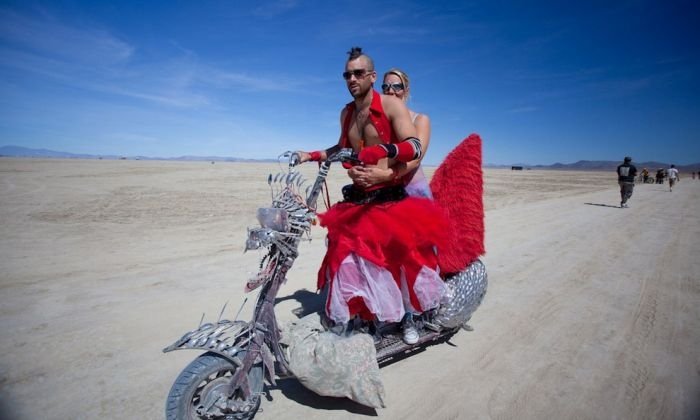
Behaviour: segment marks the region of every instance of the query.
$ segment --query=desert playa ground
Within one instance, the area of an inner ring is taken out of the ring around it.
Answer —
[[[473,332],[460,332],[448,343],[438,345],[382,369],[388,408],[374,411],[346,400],[317,396],[289,378],[272,387],[256,418],[263,419],[575,419],[697,419],[700,415],[700,184],[686,175],[672,193],[666,185],[637,185],[629,209],[620,209],[615,173],[485,170],[488,288],[487,297],[472,319]],[[197,352],[161,353],[161,349],[198,324],[203,313],[213,320],[228,300],[225,317],[233,317],[243,299],[243,284],[257,269],[258,252],[243,253],[246,226],[255,225],[254,209],[268,204],[267,174],[278,170],[276,163],[238,163],[0,159],[0,411],[2,419],[163,419],[164,402],[172,381]],[[324,230],[314,227],[312,242],[302,244],[302,253],[281,292],[277,312],[283,322],[314,305],[315,274],[324,252]],[[337,167],[330,177],[331,200],[336,201],[345,174]]]

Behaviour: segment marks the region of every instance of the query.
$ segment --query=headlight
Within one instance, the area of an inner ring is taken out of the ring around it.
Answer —
[[[272,232],[268,229],[254,228],[248,228],[248,235],[245,246],[245,251],[251,250],[255,250],[267,245],[271,241],[269,236]]]
[[[259,208],[257,211],[257,219],[262,227],[274,230],[280,232],[287,232],[289,229],[288,218],[288,214],[285,209],[275,208]]]

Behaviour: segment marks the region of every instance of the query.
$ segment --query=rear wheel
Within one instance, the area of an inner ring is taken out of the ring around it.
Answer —
[[[251,394],[246,400],[238,390],[230,400],[226,392],[231,378],[238,368],[229,360],[214,353],[205,353],[194,360],[180,373],[171,389],[166,402],[166,419],[171,420],[186,420],[207,419],[248,420],[254,417],[260,405],[263,386],[263,373],[261,364],[254,365],[248,373]]]

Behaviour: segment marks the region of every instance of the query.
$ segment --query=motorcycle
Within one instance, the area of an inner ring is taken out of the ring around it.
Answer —
[[[352,149],[341,149],[320,163],[314,184],[307,187],[302,198],[302,188],[307,180],[295,169],[300,162],[298,153],[286,152],[280,157],[288,161],[287,170],[268,176],[268,184],[273,192],[271,207],[258,208],[257,216],[260,226],[248,228],[245,250],[263,249],[268,250],[260,262],[260,272],[246,283],[246,292],[260,288],[255,304],[252,319],[248,321],[219,319],[215,322],[202,324],[165,348],[163,352],[188,349],[205,351],[183,369],[172,386],[166,401],[166,419],[252,419],[259,409],[264,391],[264,381],[276,386],[276,378],[293,377],[275,313],[275,302],[279,290],[299,254],[298,247],[303,238],[310,235],[311,226],[315,224],[318,200],[332,164],[340,162],[358,163]],[[438,308],[422,314],[414,320],[420,336],[416,344],[406,344],[402,339],[400,324],[394,323],[380,326],[374,333],[377,360],[380,366],[420,348],[447,340],[461,329],[470,329],[467,322],[486,294],[487,276],[483,263],[476,258],[466,269],[445,278],[446,293]]]

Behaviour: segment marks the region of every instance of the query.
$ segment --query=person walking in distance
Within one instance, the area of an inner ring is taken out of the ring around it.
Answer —
[[[632,158],[628,156],[624,158],[624,162],[617,167],[618,181],[620,188],[621,199],[620,208],[628,208],[627,202],[631,197],[633,193],[635,178],[637,174],[637,170],[635,166],[631,164]]]
[[[673,187],[679,179],[679,173],[677,169],[676,170],[675,165],[672,164],[668,170],[667,172],[669,180],[670,192],[672,192],[673,188]]]
[[[663,184],[664,176],[665,178],[664,170],[661,168],[660,167],[657,171],[655,176],[656,180],[656,184]]]

